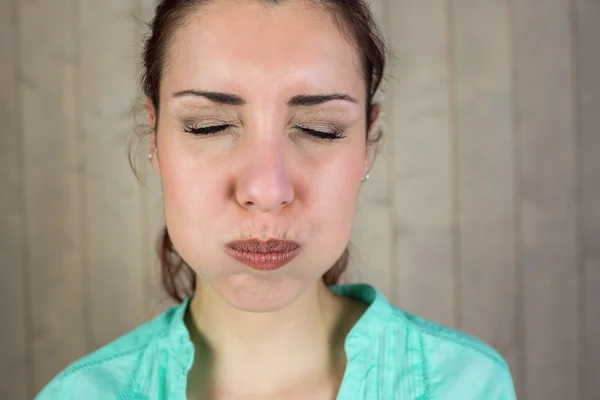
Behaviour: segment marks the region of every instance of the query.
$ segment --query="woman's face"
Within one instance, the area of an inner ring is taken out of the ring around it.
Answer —
[[[267,6],[255,1],[219,0],[203,5],[177,33],[169,49],[168,60],[160,88],[160,112],[155,145],[159,153],[151,162],[161,176],[166,219],[172,241],[182,257],[198,274],[202,286],[210,287],[232,306],[245,310],[268,311],[284,307],[317,281],[337,260],[348,243],[361,179],[368,169],[368,153],[366,145],[366,91],[357,51],[340,32],[328,13],[302,0],[286,2],[277,6]],[[269,271],[256,270],[232,257],[226,246],[229,242],[247,239],[277,239],[294,241],[301,246],[296,257],[283,267]]]

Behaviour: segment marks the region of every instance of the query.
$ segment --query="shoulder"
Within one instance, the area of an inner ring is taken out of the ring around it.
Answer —
[[[152,320],[73,363],[53,379],[37,396],[35,400],[65,399],[65,400],[85,398],[89,400],[104,398],[115,398],[116,394],[130,393],[134,388],[143,372],[142,367],[147,364],[152,364],[161,343],[165,342],[171,332],[174,319],[181,305],[164,312]]]
[[[464,332],[434,323],[396,309],[394,316],[398,323],[402,323],[406,328],[406,357],[413,360],[414,366],[419,369],[427,392],[434,398],[490,399],[515,400],[514,388],[508,365],[500,354],[488,344]]]

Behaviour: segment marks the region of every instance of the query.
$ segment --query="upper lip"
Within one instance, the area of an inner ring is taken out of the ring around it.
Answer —
[[[251,239],[249,240],[240,240],[231,242],[227,244],[227,247],[239,251],[259,253],[272,253],[270,252],[283,253],[293,251],[301,246],[296,241],[286,240],[271,239],[264,241],[257,239]]]

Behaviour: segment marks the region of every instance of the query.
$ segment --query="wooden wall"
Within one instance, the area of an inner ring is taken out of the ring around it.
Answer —
[[[375,0],[372,7],[384,30],[392,51],[384,97],[385,141],[361,196],[352,242],[352,267],[348,279],[372,282],[397,305],[435,321],[459,328],[484,339],[502,353],[512,369],[520,400],[600,399],[600,76],[600,2],[596,0]],[[2,259],[0,273],[0,399],[30,399],[57,373],[69,363],[150,318],[168,304],[156,285],[157,264],[151,249],[162,220],[159,180],[141,163],[140,172],[147,185],[138,184],[128,166],[125,141],[132,130],[131,111],[137,94],[134,80],[144,26],[136,21],[152,17],[152,0],[6,0],[0,2],[0,248]]]

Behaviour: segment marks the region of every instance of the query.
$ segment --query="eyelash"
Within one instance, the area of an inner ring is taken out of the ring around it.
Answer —
[[[230,127],[232,125],[213,125],[215,126],[211,126],[199,128],[195,128],[187,126],[184,129],[185,132],[188,133],[195,135],[208,135],[215,134],[226,129]]]
[[[337,128],[332,132],[328,132],[316,130],[296,125],[295,128],[296,128],[317,138],[325,140],[332,141],[344,138],[343,130]],[[210,135],[218,133],[232,126],[225,124],[223,125],[217,125],[199,128],[194,128],[188,126],[184,128],[184,132],[199,136],[206,135]]]

